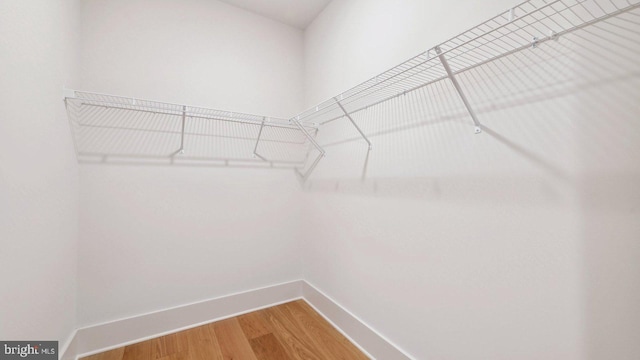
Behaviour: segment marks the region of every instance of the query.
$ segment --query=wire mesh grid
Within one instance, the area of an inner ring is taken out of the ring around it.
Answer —
[[[454,74],[465,71],[529,47],[535,47],[544,42],[605,19],[622,14],[639,6],[640,0],[529,0],[429,50],[414,57],[397,66],[354,87],[298,115],[298,119],[304,123],[324,124],[341,118],[345,115],[337,102],[339,101],[350,114],[365,110],[380,103],[408,93],[446,78],[447,74],[438,55],[445,58]]]
[[[459,73],[459,81],[471,100],[474,109],[480,113],[520,103],[545,99],[554,96],[564,96],[578,89],[614,81],[622,77],[637,76],[640,72],[640,63],[636,60],[640,54],[640,9],[636,9],[574,32],[564,37],[560,41],[547,43],[532,51],[520,51]],[[612,61],[617,65],[611,67]]]
[[[581,116],[571,116],[586,107],[576,99],[583,99],[588,92],[601,99],[598,108],[621,106],[626,109],[638,108],[640,100],[637,82],[640,75],[640,6],[626,11],[563,35],[556,41],[546,41],[533,48],[511,53],[456,73],[457,79],[488,135],[470,138],[465,131],[471,122],[470,115],[451,81],[445,78],[433,82],[428,85],[350,115],[374,144],[373,151],[365,157],[366,147],[362,138],[347,120],[331,121],[320,127],[318,140],[330,156],[331,161],[322,163],[322,175],[311,182],[317,185],[320,181],[339,182],[345,178],[365,178],[387,173],[398,164],[405,168],[394,169],[393,173],[427,174],[433,168],[446,167],[448,163],[464,164],[465,169],[483,169],[493,164],[491,159],[471,162],[451,148],[468,146],[472,147],[489,138],[495,139],[495,128],[530,128],[537,129],[575,122],[572,126],[578,126]],[[563,178],[563,171],[552,160],[547,163],[539,162],[554,175]],[[566,133],[555,132],[545,140],[562,144],[567,141]],[[588,118],[584,126],[594,126],[594,118]],[[408,161],[413,161],[411,166],[407,166]]]
[[[331,122],[349,115],[364,133],[373,136],[441,121],[469,121],[470,114],[449,78],[455,76],[479,113],[540,97],[548,97],[555,89],[559,94],[572,86],[581,86],[605,77],[616,76],[615,69],[637,67],[637,50],[640,0],[529,0],[357,86],[302,113],[290,120],[110,95],[76,91],[73,97],[67,98],[67,108],[80,161],[107,161],[111,159],[141,159],[168,162],[211,161],[228,166],[233,163],[249,166],[295,168],[302,179],[308,178],[323,157],[325,152],[316,142],[318,126],[322,125],[322,133],[332,134],[331,138],[321,137],[323,144],[329,146],[362,139],[348,122]],[[604,53],[615,56],[619,66],[607,65]],[[575,64],[580,62],[580,72],[575,71]],[[536,51],[522,51],[529,47]]]
[[[65,99],[78,156],[81,162],[146,161],[174,164],[184,164],[196,162],[211,162],[231,166],[282,167],[303,167],[311,143],[304,133],[296,126],[283,119],[146,100],[76,91],[73,96]]]
[[[530,51],[515,52],[459,73],[458,77],[464,91],[468,94],[474,109],[481,113],[529,102],[564,96],[591,87],[603,85],[626,78],[640,75],[640,64],[637,60],[640,55],[640,6],[592,24],[564,36],[560,40],[548,42]]]

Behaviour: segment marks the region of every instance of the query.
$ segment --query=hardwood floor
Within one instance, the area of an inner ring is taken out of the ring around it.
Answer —
[[[120,348],[83,358],[83,360],[262,360],[298,360],[369,359],[306,303],[302,299],[281,305],[232,318]]]

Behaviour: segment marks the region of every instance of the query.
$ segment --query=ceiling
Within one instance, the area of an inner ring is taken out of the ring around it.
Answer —
[[[220,0],[226,3],[251,11],[272,19],[300,29],[304,29],[318,16],[331,0]]]

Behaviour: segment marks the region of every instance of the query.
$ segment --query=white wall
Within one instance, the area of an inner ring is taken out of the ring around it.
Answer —
[[[299,188],[292,170],[273,170],[203,167],[171,167],[134,165],[81,165],[81,236],[79,276],[79,325],[85,326],[300,278],[299,237]],[[82,88],[93,91],[275,116],[290,116],[301,108],[303,32],[216,1],[204,0],[172,1],[86,0],[82,9]]]
[[[355,119],[374,144],[368,157],[365,144],[347,121],[335,121],[319,132],[328,153],[311,180],[304,198],[305,243],[304,277],[417,359],[636,359],[640,350],[632,338],[640,332],[639,246],[638,187],[640,173],[638,124],[640,95],[637,43],[605,40],[598,41],[568,36],[535,50],[462,75],[460,79],[486,128],[482,135],[473,135],[473,127],[450,83],[444,82],[357,114]],[[447,1],[335,0],[305,32],[306,107],[324,100],[381,72],[514,5],[517,1]],[[513,91],[509,82],[541,86],[515,102],[508,100]],[[526,72],[505,73],[514,64],[528,64]],[[555,54],[561,60],[541,61]],[[615,34],[621,28],[603,27]],[[633,33],[623,31],[622,35],[633,39]]]
[[[288,182],[284,175],[294,178],[292,173],[279,171],[257,170],[145,167],[128,167],[83,165],[81,171],[81,197],[80,296],[80,326],[89,325],[185,304],[300,278],[298,218],[293,209],[298,209],[298,188],[295,181]]]
[[[640,233],[640,130],[640,79],[636,68],[635,75],[587,90],[581,95],[577,114],[589,135],[580,137],[582,172],[580,179],[580,239],[582,243],[582,270],[585,281],[582,300],[584,304],[586,353],[588,359],[632,359],[640,357],[640,344],[637,340],[640,329]],[[625,62],[616,59],[612,63],[625,67]],[[637,55],[625,61],[634,61],[637,67]]]
[[[299,110],[303,95],[301,91],[303,63],[302,58],[302,32],[277,22],[215,0],[160,1],[142,0],[131,1],[121,0],[109,1],[90,0],[82,2],[82,49],[81,58],[83,90],[177,103],[205,106],[217,109],[280,117],[291,117]]]
[[[462,30],[473,26],[520,2],[512,0],[499,0],[488,2],[477,2],[460,0],[450,1],[443,0],[423,1],[403,0],[394,2],[381,0],[363,1],[334,0],[305,31],[305,100],[307,107],[314,105],[382,72],[456,35]]]
[[[28,1],[0,1],[0,109],[0,249],[0,271],[2,282],[0,289],[0,338],[7,340],[50,339],[59,341],[62,347],[75,327],[78,199],[78,177],[76,161],[62,97],[63,85],[76,86],[77,42],[79,5],[77,1],[56,0]]]
[[[300,194],[293,174],[283,170],[148,166],[81,165],[79,187],[76,164],[61,96],[61,86],[286,117],[309,105],[329,97],[507,8],[515,2],[335,0],[304,35],[299,31],[214,1],[86,1],[81,4],[71,1],[5,1],[0,4],[1,119],[0,124],[0,269],[2,273],[0,339],[67,339],[75,325],[84,326],[304,277],[416,358],[480,359],[633,359],[640,353],[635,337],[640,331],[639,191],[640,163],[638,52],[626,39],[589,45],[569,36],[536,51],[564,53],[566,45],[588,62],[571,57],[559,68],[570,77],[554,94],[543,88],[538,99],[478,111],[486,131],[475,137],[466,117],[447,116],[461,111],[454,92],[444,84],[435,92],[421,91],[356,117],[375,145],[370,155],[348,123],[336,122],[320,133],[328,151],[304,194]],[[474,102],[486,92],[499,100],[510,89],[497,87],[481,69],[460,79]],[[532,79],[555,77],[554,69],[532,63],[528,73]],[[80,38],[81,80],[76,82],[77,34]],[[399,110],[418,103],[428,104],[436,110]],[[593,82],[579,81],[588,74]]]

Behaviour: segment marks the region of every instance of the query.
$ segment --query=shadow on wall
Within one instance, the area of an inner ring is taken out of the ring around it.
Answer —
[[[152,165],[262,168],[267,169],[286,169],[303,168],[308,161],[310,142],[299,128],[283,119],[275,119],[253,115],[127,98],[117,96],[82,92],[75,92],[75,96],[65,100],[79,163],[89,164]],[[307,130],[312,136],[316,130],[309,127]]]
[[[473,123],[451,82],[445,79],[354,114],[353,118],[373,143],[373,150],[369,150],[364,141],[344,117],[326,124],[318,136],[328,155],[317,175],[306,184],[306,190],[314,192],[348,192],[361,195],[399,196],[408,195],[437,199],[442,196],[438,183],[455,181],[450,174],[460,174],[460,183],[479,174],[508,176],[523,171],[523,179],[532,176],[573,187],[577,186],[576,177],[581,171],[580,152],[595,125],[603,126],[608,136],[599,138],[598,147],[604,146],[624,157],[630,149],[620,149],[619,139],[626,135],[618,126],[606,129],[612,111],[628,109],[615,116],[626,116],[632,125],[636,119],[638,99],[636,82],[640,75],[640,49],[637,39],[640,28],[638,10],[577,31],[532,49],[517,52],[463,72],[457,75],[464,91],[482,123],[483,134],[473,135]],[[593,161],[608,162],[613,153],[598,154]],[[469,193],[473,193],[475,181],[469,181]],[[586,103],[592,109],[587,113],[581,110]]]
[[[626,14],[579,30],[534,48],[514,53],[459,74],[459,81],[483,125],[483,134],[474,135],[472,121],[450,81],[446,79],[355,114],[354,119],[373,143],[372,151],[344,118],[327,124],[328,129],[321,131],[319,138],[327,150],[327,157],[315,175],[304,187],[308,193],[329,193],[470,205],[486,203],[520,206],[551,206],[569,201],[568,211],[577,211],[580,223],[583,301],[585,315],[582,330],[586,359],[636,359],[640,357],[640,221],[640,70],[640,12],[637,8]]]

